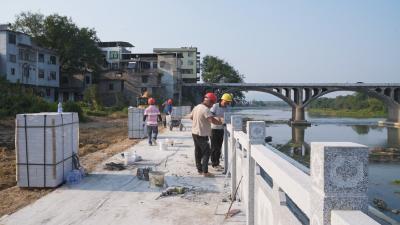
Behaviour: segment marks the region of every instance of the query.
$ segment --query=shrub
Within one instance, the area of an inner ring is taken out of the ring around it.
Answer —
[[[97,85],[94,84],[85,90],[83,99],[86,105],[92,110],[102,110],[103,107],[101,103],[98,89]]]
[[[63,112],[77,112],[79,116],[79,118],[84,119],[83,111],[79,103],[70,101],[63,103]]]
[[[43,98],[36,96],[33,89],[25,87],[19,84],[12,84],[7,81],[4,77],[0,76],[0,107],[1,105],[0,113],[0,118],[5,117],[14,116],[20,113],[28,113],[49,112],[57,110],[57,105],[54,103],[50,103],[44,100]]]

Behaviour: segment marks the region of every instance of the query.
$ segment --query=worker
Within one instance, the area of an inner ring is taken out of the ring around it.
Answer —
[[[222,121],[215,118],[211,112],[210,109],[217,100],[217,98],[214,93],[208,93],[203,97],[203,102],[196,106],[192,111],[190,117],[192,120],[192,135],[195,147],[195,159],[197,170],[199,174],[205,177],[213,177],[214,175],[208,171],[208,163],[211,151],[209,143],[209,137],[211,134],[211,124],[221,125]]]
[[[171,115],[173,107],[173,100],[171,99],[169,99],[162,104],[163,110],[163,115],[164,113],[162,120],[163,118],[163,124],[165,128],[167,125],[167,117]]]
[[[212,166],[215,170],[220,171],[224,170],[223,169],[223,168],[220,164],[221,150],[223,141],[224,133],[224,128],[222,125],[218,125],[212,124],[211,127],[212,128],[211,133],[211,158]],[[221,98],[219,102],[214,104],[210,110],[213,115],[218,118],[222,118],[224,117],[224,113],[228,110],[229,105],[231,104],[233,99],[231,94],[227,93],[224,93]]]
[[[156,143],[158,132],[158,122],[161,121],[161,116],[160,112],[158,108],[155,104],[156,102],[154,98],[149,98],[148,101],[148,105],[149,105],[144,111],[143,121],[145,121],[147,126],[148,138],[148,142],[150,146],[154,143],[155,145]]]

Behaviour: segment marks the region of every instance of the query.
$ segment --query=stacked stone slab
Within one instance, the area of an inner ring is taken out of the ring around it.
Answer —
[[[144,109],[137,108],[133,107],[132,107],[128,109],[128,137],[132,139],[139,139],[147,137],[147,135],[145,123],[143,120]]]
[[[64,182],[68,174],[73,168],[73,155],[78,153],[79,143],[79,118],[77,113],[36,113],[34,114],[18,114],[16,117],[16,130],[15,135],[16,157],[17,185],[20,187],[56,187]]]

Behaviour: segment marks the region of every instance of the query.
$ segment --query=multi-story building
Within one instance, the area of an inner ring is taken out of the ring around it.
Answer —
[[[200,52],[198,52],[196,47],[183,47],[179,48],[154,48],[152,51],[158,55],[159,72],[163,75],[162,83],[165,84],[166,95],[175,99],[181,101],[182,98],[181,93],[182,93],[181,86],[182,83],[196,83],[200,79],[199,75],[200,71]]]
[[[103,65],[104,69],[111,70],[117,70],[121,68],[122,69],[127,67],[127,59],[129,59],[130,55],[131,54],[134,47],[131,43],[127,42],[117,41],[112,41],[110,42],[99,42],[98,45],[102,52],[104,57],[104,63]]]
[[[122,99],[126,100],[132,105],[136,105],[136,98],[140,96],[146,91],[152,96],[156,97],[161,100],[169,98],[180,99],[180,85],[183,82],[193,83],[199,80],[198,74],[200,69],[199,53],[197,52],[197,48],[158,48],[154,49],[154,53],[133,53],[132,50],[134,46],[127,42],[100,42],[98,45],[104,56],[104,63],[103,67],[104,71],[100,76],[99,83],[99,90],[105,105],[113,105]]]
[[[91,72],[86,73],[74,74],[70,76],[65,75],[60,77],[62,78],[61,79],[59,91],[61,100],[65,102],[68,101],[82,101],[85,90],[93,83],[93,78]]]
[[[56,52],[49,49],[43,48],[34,43],[30,36],[20,32],[15,32],[9,29],[9,24],[4,25],[0,25],[0,76],[5,76],[7,80],[13,83],[19,83],[31,87],[42,97],[49,101],[54,101],[58,100],[59,76],[59,58]]]
[[[157,69],[157,55],[152,53],[133,53],[132,51],[133,45],[127,42],[102,42],[98,44],[104,56],[104,63],[103,67],[104,71],[100,74],[99,83],[98,83],[100,95],[104,104],[107,105],[113,105],[117,104],[121,101],[126,101],[131,105],[136,105],[136,99],[146,91],[153,96],[159,96],[161,85],[161,77]]]

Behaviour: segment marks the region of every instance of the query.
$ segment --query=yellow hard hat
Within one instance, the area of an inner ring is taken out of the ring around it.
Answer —
[[[233,98],[232,100],[232,95],[228,93],[224,93],[221,98],[221,100],[228,101],[228,102],[232,102]]]

